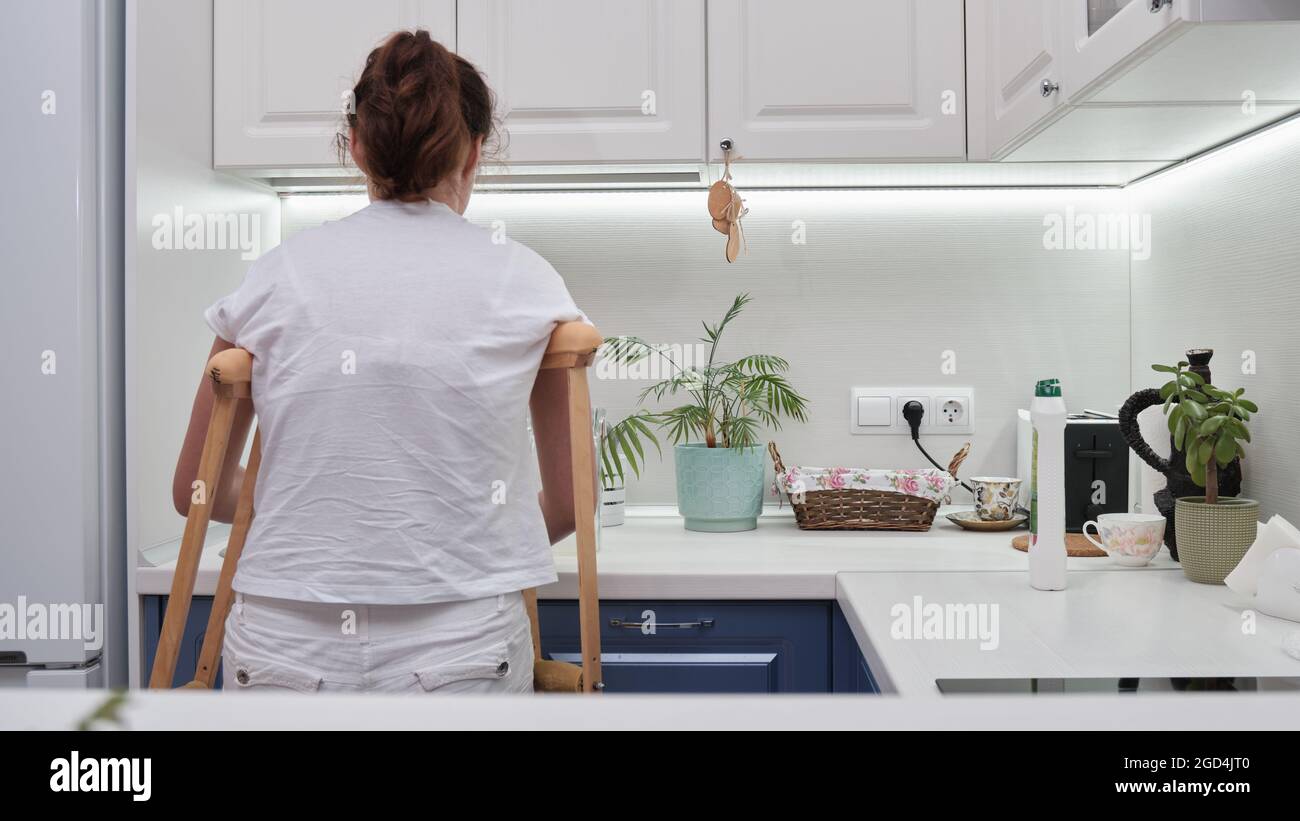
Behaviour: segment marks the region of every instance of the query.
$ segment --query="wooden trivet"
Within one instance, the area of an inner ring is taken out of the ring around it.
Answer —
[[[1067,555],[1071,557],[1105,557],[1106,553],[1093,545],[1081,534],[1067,533],[1066,538]],[[1022,534],[1012,539],[1012,547],[1018,550],[1027,552],[1030,538],[1030,534]]]

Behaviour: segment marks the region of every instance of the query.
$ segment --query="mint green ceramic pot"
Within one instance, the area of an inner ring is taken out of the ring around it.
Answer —
[[[709,532],[735,532],[755,529],[762,507],[766,463],[764,450],[758,446],[743,449],[709,448],[702,443],[678,445],[674,448],[679,513],[684,517],[686,530]]]

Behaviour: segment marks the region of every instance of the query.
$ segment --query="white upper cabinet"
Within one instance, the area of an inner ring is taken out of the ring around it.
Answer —
[[[1295,0],[1170,0],[1164,4],[1151,0],[1131,0],[1098,28],[1079,3],[1067,6],[1065,72],[1070,103],[1093,105],[1156,103],[1166,105],[1205,103],[1239,107],[1244,103],[1283,103],[1300,101],[1300,3]]]
[[[967,0],[970,158],[1016,162],[1101,162],[1165,163],[1179,160],[1264,126],[1300,109],[1300,3],[1293,0]]]
[[[704,0],[566,0],[554,3],[531,0],[466,0],[459,3],[458,36],[459,52],[483,71],[498,97],[499,112],[509,139],[502,159],[508,164],[577,163],[701,162],[704,154]]]
[[[1067,99],[1076,100],[1104,75],[1123,66],[1126,61],[1144,49],[1153,47],[1163,39],[1176,36],[1194,17],[1193,5],[1200,5],[1186,0],[1165,3],[1148,0],[1068,0],[1061,4],[1064,35],[1063,60],[1064,64],[1063,91]]]
[[[333,139],[343,125],[342,94],[352,87],[370,50],[391,32],[400,29],[427,28],[432,37],[450,48],[455,48],[456,0],[221,0],[214,4],[214,105],[213,166],[234,169],[256,167],[323,168],[338,163]]]
[[[872,160],[962,160],[966,156],[963,15],[962,0],[708,0],[709,117],[709,158],[720,159],[719,141],[728,137],[742,158],[761,161]]]
[[[1046,121],[1062,103],[1062,76],[1060,6],[1055,0],[967,0],[967,41],[970,119],[969,152],[972,160],[997,159],[1006,147],[1036,124]]]
[[[741,159],[766,164],[774,179],[821,184],[806,164],[938,163],[972,161],[1123,164],[1136,175],[1189,156],[1300,111],[1300,0],[671,0],[220,0],[214,3],[214,166],[291,185],[276,178],[337,175],[336,133],[343,127],[342,102],[370,50],[392,31],[422,27],[482,69],[494,91],[506,137],[501,162],[545,174],[642,173],[646,165],[698,164],[722,159],[719,142],[729,138]]]

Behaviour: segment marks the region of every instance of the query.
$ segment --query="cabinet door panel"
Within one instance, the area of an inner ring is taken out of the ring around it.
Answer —
[[[427,28],[434,39],[451,48],[455,47],[455,0],[368,0],[362,4],[348,0],[223,0],[214,4],[214,167],[223,168],[262,166],[287,168],[328,166],[338,162],[333,140],[342,125],[342,94],[352,87],[369,51],[395,29]]]
[[[709,7],[709,90],[711,158],[720,159],[719,139],[731,138],[739,155],[752,160],[865,160],[962,159],[965,155],[965,101],[962,3],[957,0],[804,0],[798,4],[773,0],[711,0]]]
[[[1072,105],[1081,102],[1083,93],[1095,91],[1090,86],[1112,69],[1122,66],[1130,58],[1186,31],[1186,25],[1195,14],[1191,3],[1183,2],[1173,3],[1156,12],[1150,11],[1149,0],[1132,0],[1089,36],[1088,10],[1085,2],[1067,3],[1062,23],[1064,27],[1063,76],[1062,90]]]
[[[172,687],[180,687],[193,680],[206,631],[207,624],[213,604],[213,597],[196,596],[191,599],[191,604],[179,649]],[[169,596],[148,596],[143,599],[143,634],[144,664],[142,668],[142,678],[147,682],[152,671]],[[213,689],[222,689],[222,680],[220,660]]]
[[[1042,90],[1043,81],[1060,86],[1061,5],[1055,0],[967,0],[968,77],[971,99],[971,159],[1000,159],[1017,139],[1037,125],[1046,121],[1063,102],[1063,90],[1057,90],[1045,95]]]
[[[496,95],[508,138],[504,159],[507,163],[684,161],[697,163],[703,158],[704,100],[704,0],[567,0],[562,3],[540,3],[535,0],[477,0],[459,3],[458,38],[461,53],[485,73]]]

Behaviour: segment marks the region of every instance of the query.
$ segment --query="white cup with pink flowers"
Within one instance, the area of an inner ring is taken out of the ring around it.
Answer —
[[[1097,519],[1085,522],[1082,528],[1082,535],[1091,543],[1101,549],[1116,560],[1119,565],[1137,567],[1146,566],[1162,546],[1166,520],[1162,515],[1130,513],[1108,513],[1099,515]],[[1094,539],[1088,532],[1090,526],[1096,530],[1100,540]]]

